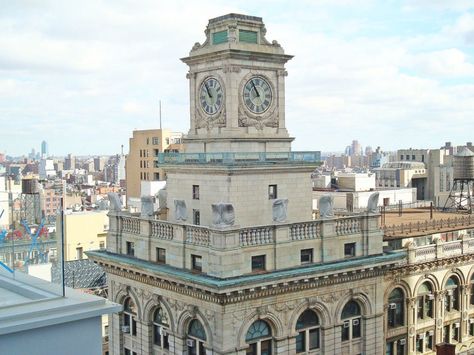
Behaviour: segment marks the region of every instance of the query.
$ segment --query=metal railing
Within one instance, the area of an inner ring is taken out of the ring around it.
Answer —
[[[458,228],[465,227],[474,227],[474,217],[471,217],[471,214],[466,216],[461,216],[450,218],[443,219],[439,219],[421,222],[420,221],[416,222],[403,223],[398,225],[386,226],[383,227],[385,237],[386,236],[401,236],[408,235],[416,233],[426,233],[440,231],[444,229]]]
[[[191,164],[226,165],[270,164],[284,163],[305,164],[313,164],[321,162],[321,153],[318,151],[302,151],[300,152],[229,152],[207,153],[159,153],[157,159],[158,165]]]

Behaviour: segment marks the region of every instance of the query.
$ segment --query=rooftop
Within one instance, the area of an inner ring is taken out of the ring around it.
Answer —
[[[385,239],[396,239],[406,237],[414,237],[423,235],[470,228],[474,228],[474,216],[465,213],[455,212],[443,212],[433,209],[431,217],[430,208],[410,208],[403,209],[400,216],[398,210],[383,212],[381,218]]]
[[[61,285],[56,285],[19,272],[12,274],[0,271],[0,335],[22,331],[69,322],[121,311],[121,306],[101,298],[66,288],[66,294],[63,298]]]

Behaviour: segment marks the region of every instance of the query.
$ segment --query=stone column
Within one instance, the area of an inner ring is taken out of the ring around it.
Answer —
[[[416,348],[416,334],[417,312],[417,296],[412,298],[406,298],[406,303],[407,309],[406,318],[407,316],[406,323],[408,331],[407,338],[407,345],[408,353],[414,353]]]
[[[333,354],[334,355],[338,354],[340,351],[340,330],[337,335],[336,328],[337,327],[331,326],[327,327],[320,327],[321,332],[320,345],[321,349],[325,351],[322,352],[329,355]],[[339,351],[336,351],[336,344],[339,344]]]
[[[459,296],[459,304],[460,308],[459,310],[461,314],[460,330],[461,342],[464,342],[469,335],[469,316],[468,312],[469,308],[469,285],[460,285]]]
[[[284,337],[280,338],[275,338],[275,354],[277,355],[279,354],[284,355],[293,353],[289,350],[289,344],[288,339],[287,337]]]
[[[435,336],[434,343],[438,343],[443,341],[443,330],[444,308],[444,299],[446,294],[446,290],[443,290],[434,292],[435,296],[434,307],[435,329]]]
[[[139,334],[141,339],[141,353],[142,355],[146,355],[153,354],[153,337],[152,332],[153,328],[151,324],[143,322],[144,321],[137,321],[138,323],[137,325],[140,330]]]

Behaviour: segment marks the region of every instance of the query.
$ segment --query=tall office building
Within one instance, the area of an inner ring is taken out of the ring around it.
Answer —
[[[41,157],[43,158],[47,158],[49,153],[48,150],[48,145],[46,141],[44,139],[41,144]]]

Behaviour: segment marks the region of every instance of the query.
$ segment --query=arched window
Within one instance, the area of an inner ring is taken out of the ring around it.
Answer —
[[[404,325],[404,294],[401,288],[396,288],[389,294],[387,315],[388,325],[389,328],[392,328]]]
[[[361,338],[361,312],[359,304],[351,299],[344,307],[342,311],[341,317],[343,324],[341,334],[341,341],[346,341],[357,338]]]
[[[125,326],[121,329],[125,333],[129,333],[132,335],[136,336],[137,334],[137,324],[136,320],[137,314],[137,308],[131,297],[127,297],[124,302],[123,321],[123,325]]]
[[[160,306],[154,311],[153,318],[153,326],[154,344],[164,349],[169,349],[168,335],[169,323],[167,313]]]
[[[267,322],[261,320],[257,320],[250,326],[247,332],[245,340],[250,345],[246,352],[247,355],[272,355],[272,334],[271,329]]]
[[[470,304],[473,305],[474,305],[474,273],[471,277],[470,284],[471,284],[470,289]]]
[[[298,334],[296,338],[296,353],[306,352],[320,347],[320,334],[319,319],[317,315],[314,311],[307,309],[300,315],[297,321],[296,326],[296,330]]]
[[[457,277],[453,275],[446,282],[445,286],[446,292],[444,302],[445,310],[448,312],[461,309],[460,308],[459,301],[459,281]]]
[[[190,323],[188,329],[188,335],[189,339],[187,340],[188,352],[189,355],[204,355],[205,353],[204,343],[207,339],[205,330],[203,326],[199,320],[193,319]]]
[[[433,312],[434,296],[432,290],[432,286],[430,282],[426,281],[426,282],[422,283],[418,289],[417,298],[417,318],[420,319],[428,318],[433,318]]]

